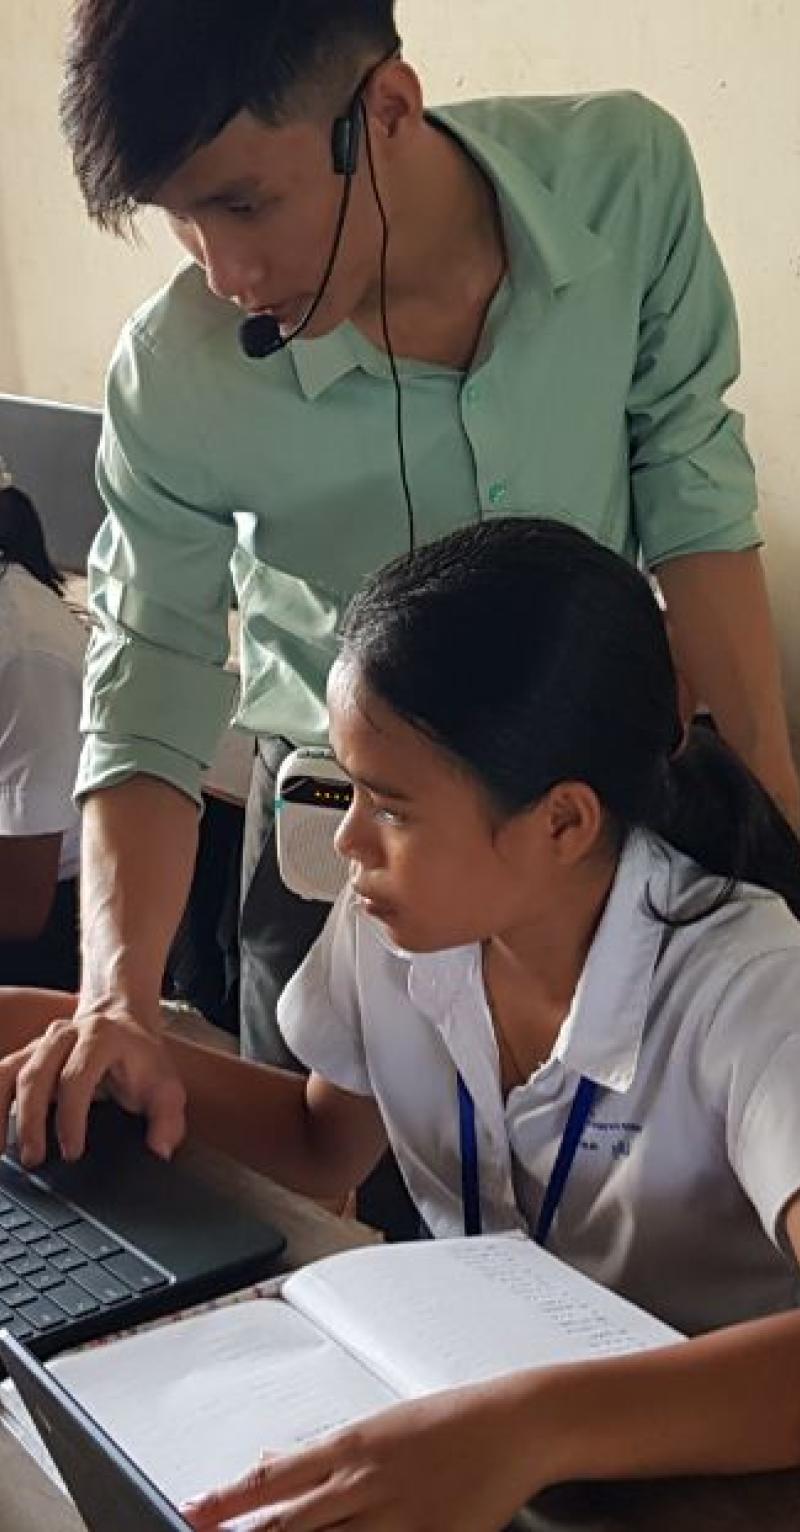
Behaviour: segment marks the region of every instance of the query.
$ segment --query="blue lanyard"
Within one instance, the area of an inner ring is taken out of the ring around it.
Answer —
[[[543,1198],[534,1234],[535,1241],[542,1246],[546,1244],[554,1217],[562,1198],[578,1147],[597,1092],[597,1084],[584,1076],[579,1081],[550,1177]],[[459,1072],[457,1078],[458,1092],[464,1231],[467,1236],[479,1235],[481,1231],[480,1193],[475,1110],[471,1095]]]

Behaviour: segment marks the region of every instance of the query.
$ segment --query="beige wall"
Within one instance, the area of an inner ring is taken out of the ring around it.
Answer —
[[[57,105],[62,37],[69,9],[68,0],[0,0],[0,359],[0,389],[91,404],[100,399],[106,361],[123,317],[167,275],[172,265],[171,240],[157,224],[148,224],[140,249],[95,232],[85,217],[58,129]]]
[[[742,327],[744,375],[735,398],[748,414],[750,442],[758,463],[773,601],[778,615],[795,726],[800,739],[800,613],[795,593],[800,573],[800,517],[797,513],[800,436],[800,0],[534,0],[399,0],[408,56],[419,63],[432,100],[498,92],[568,92],[626,86],[646,91],[671,109],[686,124],[700,164],[711,219],[737,294]],[[172,260],[168,238],[154,221],[146,226],[142,247],[132,249],[88,228],[58,135],[55,112],[61,38],[69,0],[0,0],[0,388],[84,402],[99,400],[105,361],[124,315],[169,272]]]

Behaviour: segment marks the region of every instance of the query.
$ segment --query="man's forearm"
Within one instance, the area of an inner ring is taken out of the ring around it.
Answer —
[[[139,776],[118,786],[92,794],[83,806],[81,893],[83,969],[81,1009],[126,1009],[147,1025],[155,1026],[166,958],[189,891],[197,848],[198,814],[195,804],[178,790],[154,778]]]
[[[707,704],[722,735],[756,775],[796,828],[800,828],[800,788],[791,752],[782,693],[779,661],[764,576],[758,553],[754,550],[738,553],[701,553],[674,559],[657,567],[656,573],[666,599],[676,662],[695,698]]]

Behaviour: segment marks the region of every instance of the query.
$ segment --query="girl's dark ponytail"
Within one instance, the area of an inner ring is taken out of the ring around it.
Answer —
[[[722,903],[737,882],[752,882],[780,894],[794,914],[800,920],[800,843],[785,818],[754,776],[710,726],[694,724],[685,745],[667,765],[662,777],[663,787],[646,818],[646,828],[650,828],[709,871],[726,880],[716,903]]]
[[[0,560],[5,566],[17,564],[23,567],[36,579],[59,596],[64,594],[65,580],[50,560],[39,516],[30,498],[13,484],[0,490]]]

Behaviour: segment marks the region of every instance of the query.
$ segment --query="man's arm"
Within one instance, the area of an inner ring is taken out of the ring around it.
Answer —
[[[53,1043],[37,1058],[38,1077],[18,1099],[17,1136],[24,1161],[38,1164],[44,1156],[46,1115],[49,1102],[58,1098],[57,1125],[63,1152],[72,1159],[83,1152],[89,1103],[102,1081],[125,1108],[148,1115],[148,1142],[157,1153],[170,1154],[185,1132],[184,1093],[166,1048],[155,1039],[160,1030],[159,999],[168,949],[188,895],[196,852],[198,812],[191,798],[156,778],[141,776],[87,797],[83,812],[82,906],[83,988],[75,1011],[73,997],[64,997],[63,1025]]]
[[[83,807],[81,904],[82,920],[82,984],[79,1013],[131,1016],[151,1030],[159,1029],[159,1001],[168,951],[188,896],[197,849],[199,811],[191,798],[156,778],[137,776],[122,784],[90,795]]]
[[[755,519],[757,496],[754,472],[744,442],[741,417],[726,405],[726,394],[739,372],[738,327],[730,288],[706,224],[701,191],[690,149],[680,128],[661,110],[648,106],[644,126],[649,128],[649,177],[643,189],[642,258],[643,283],[636,360],[627,404],[634,520],[646,568],[656,571],[666,597],[677,663],[695,697],[710,707],[721,731],[796,825],[800,824],[800,794],[788,743],[776,650],[763,575],[756,548],[761,539]]]
[[[18,1113],[21,1144],[31,1163],[41,1157],[46,1100],[59,1096],[59,1128],[69,1154],[82,1151],[87,1102],[102,1080],[122,1104],[148,1115],[150,1146],[164,1154],[174,1150],[184,1131],[183,1091],[169,1056],[158,1038],[158,1004],[166,956],[188,894],[196,851],[202,775],[232,709],[237,684],[225,667],[229,649],[230,563],[236,532],[227,497],[216,482],[210,446],[197,421],[213,418],[196,369],[186,366],[184,350],[162,343],[139,319],[123,333],[110,373],[97,477],[108,515],[92,546],[88,566],[92,631],[87,658],[81,727],[84,740],[75,792],[83,805],[82,910],[84,977],[78,1011],[55,1050],[40,1060],[48,1095],[32,1091]]]
[[[667,603],[675,661],[695,699],[707,704],[720,731],[762,783],[795,828],[800,830],[800,785],[791,752],[781,686],[779,661],[761,560],[755,549],[741,552],[696,553],[664,562],[655,570]]]

